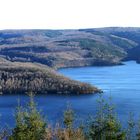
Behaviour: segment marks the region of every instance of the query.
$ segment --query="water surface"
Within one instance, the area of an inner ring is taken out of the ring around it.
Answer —
[[[128,116],[129,112],[133,112],[135,116],[135,119],[139,119],[138,118],[140,114],[140,64],[137,64],[133,61],[128,61],[130,62],[125,62],[125,65],[106,67],[92,67],[72,68],[68,68],[59,70],[60,73],[73,79],[89,83],[99,87],[104,90],[104,97],[107,98],[111,95],[113,99],[112,99],[116,107],[116,110],[122,122],[128,119]],[[85,119],[89,114],[94,114],[96,110],[97,103],[96,102],[98,95],[74,96],[56,96],[47,95],[45,96],[38,96],[34,99],[37,101],[39,107],[42,111],[43,114],[47,114],[47,118],[49,122],[53,124],[57,121],[62,121],[62,116],[67,104],[70,103],[72,107],[77,114],[77,116],[81,116],[80,117]],[[28,100],[28,96],[21,96],[17,95],[11,96],[7,95],[9,96],[0,96],[0,114],[2,115],[0,119],[2,123],[2,127],[5,123],[12,127],[14,126],[14,120],[13,122],[15,108],[17,105],[17,98],[20,98],[21,104],[24,105],[26,104]]]

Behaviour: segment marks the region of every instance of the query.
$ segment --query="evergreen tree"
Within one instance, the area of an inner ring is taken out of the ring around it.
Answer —
[[[64,121],[63,121],[65,126],[67,126],[65,127],[71,129],[73,124],[74,118],[74,113],[70,106],[71,105],[68,105],[66,111],[64,113]]]
[[[133,117],[133,113],[130,113],[128,121],[127,135],[127,140],[134,140],[135,138],[134,139],[135,135],[135,129],[134,131],[135,127],[135,123]]]
[[[16,125],[12,132],[12,134],[9,139],[12,140],[43,140],[44,135],[46,130],[46,124],[42,116],[41,117],[40,111],[38,111],[35,103],[33,98],[33,94],[30,94],[30,101],[28,105],[24,108],[20,106],[19,105],[16,111]]]
[[[137,140],[140,140],[140,119],[138,122],[138,129],[136,134]]]
[[[97,115],[92,120],[90,123],[89,128],[88,136],[90,140],[125,140],[125,135],[126,137],[125,130],[124,132],[121,128],[120,122],[117,119],[116,115],[114,113],[114,108],[112,104],[110,104],[106,103],[104,99],[102,97],[102,95],[98,101],[98,108]]]

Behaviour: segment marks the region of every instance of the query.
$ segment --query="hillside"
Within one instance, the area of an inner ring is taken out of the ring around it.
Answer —
[[[46,66],[39,64],[28,63],[14,62],[10,62],[3,59],[1,59],[0,62],[0,91],[5,94],[20,93],[24,93],[29,91],[33,91],[38,93],[39,94],[43,93],[44,94],[51,94],[55,93],[60,94],[83,94],[90,93],[101,92],[98,89],[88,84],[72,80],[61,75],[56,73],[54,70]]]
[[[120,64],[122,60],[128,59],[132,59],[139,60],[139,55],[133,57],[131,54],[132,50],[135,56],[135,49],[137,46],[139,50],[140,40],[139,42],[140,34],[140,28],[101,28],[99,29],[93,29],[71,30],[6,30],[0,31],[0,55],[8,60],[12,61],[27,62],[36,62],[47,65],[54,68],[69,67],[85,66],[92,65],[113,65]]]
[[[112,28],[103,28],[91,29],[69,30],[4,30],[0,31],[0,61],[1,65],[0,69],[1,87],[2,91],[7,93],[15,91],[20,92],[24,92],[28,90],[32,90],[41,93],[41,92],[58,93],[81,93],[98,92],[97,88],[91,87],[90,85],[71,80],[57,73],[54,69],[68,67],[91,66],[99,66],[116,65],[121,64],[125,60],[135,60],[140,64],[140,28],[121,28],[116,27]]]

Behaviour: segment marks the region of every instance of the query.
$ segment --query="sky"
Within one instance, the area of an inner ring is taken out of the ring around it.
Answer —
[[[140,0],[0,0],[0,29],[72,29],[87,28],[110,27],[118,26],[125,27],[140,27]]]

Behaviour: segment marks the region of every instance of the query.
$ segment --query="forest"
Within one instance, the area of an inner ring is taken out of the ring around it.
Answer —
[[[8,61],[4,59],[0,62],[1,65],[0,70],[0,92],[3,94],[15,94],[19,93],[24,94],[29,91],[37,92],[39,94],[85,94],[98,93],[102,92],[101,90],[87,83],[85,83],[73,80],[62,75],[57,73],[56,71],[51,68],[41,64],[33,63],[13,62]]]

